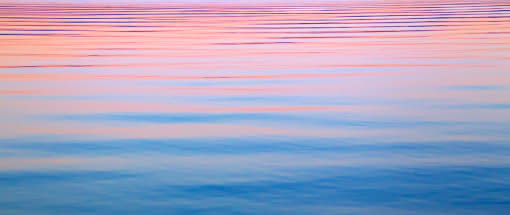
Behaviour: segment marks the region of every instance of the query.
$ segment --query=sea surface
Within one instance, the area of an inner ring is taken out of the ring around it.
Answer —
[[[5,215],[217,214],[280,215],[356,215],[361,214],[416,215],[510,214],[510,2],[505,0],[450,0],[256,1],[146,1],[2,0],[0,4],[0,214]]]

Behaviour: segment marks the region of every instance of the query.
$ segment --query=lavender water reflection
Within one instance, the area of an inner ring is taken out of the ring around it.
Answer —
[[[503,214],[510,209],[510,5],[504,0],[465,1],[395,1],[255,2],[196,1],[192,2],[120,2],[28,1],[0,2],[0,191],[0,214],[409,214]]]

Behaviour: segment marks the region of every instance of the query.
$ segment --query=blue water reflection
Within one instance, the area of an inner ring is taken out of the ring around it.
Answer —
[[[510,209],[510,17],[510,4],[501,0],[479,1],[363,1],[162,1],[56,1],[22,0],[0,2],[0,214],[99,214],[448,214],[507,214]]]

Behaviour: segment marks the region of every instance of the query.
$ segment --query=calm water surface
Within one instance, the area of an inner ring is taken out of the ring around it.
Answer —
[[[0,214],[52,214],[419,214],[508,214],[510,210],[510,2],[502,0],[384,1],[272,2],[268,1],[239,3],[184,1],[170,3],[134,1],[127,3],[100,3],[77,1],[8,1],[0,1]]]

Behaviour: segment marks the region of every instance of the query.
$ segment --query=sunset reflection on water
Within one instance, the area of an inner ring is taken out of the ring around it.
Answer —
[[[418,214],[503,214],[510,209],[510,5],[504,0],[470,1],[381,1],[256,1],[130,2],[31,1],[24,0],[0,2],[0,214]]]

